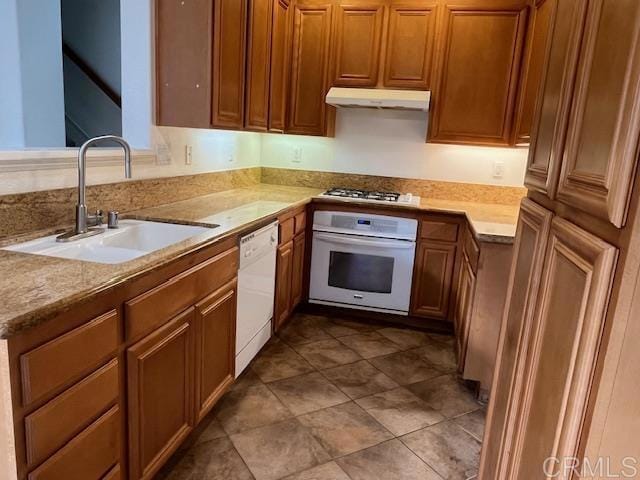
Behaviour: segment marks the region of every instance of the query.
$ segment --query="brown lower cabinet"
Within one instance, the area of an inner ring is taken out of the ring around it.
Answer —
[[[464,372],[469,336],[469,331],[472,319],[474,293],[476,285],[476,275],[467,256],[463,253],[454,311],[453,318],[456,340],[456,350],[458,365],[458,370],[460,373]]]

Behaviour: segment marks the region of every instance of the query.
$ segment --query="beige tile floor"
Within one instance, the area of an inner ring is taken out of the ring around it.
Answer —
[[[417,480],[470,479],[476,476],[485,419],[484,408],[456,378],[452,337],[341,319],[299,314],[267,345],[159,475],[160,479],[179,480],[221,479],[292,480]]]

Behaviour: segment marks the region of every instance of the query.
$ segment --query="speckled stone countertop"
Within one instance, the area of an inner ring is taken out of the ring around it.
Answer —
[[[120,264],[102,264],[0,250],[0,338],[6,338],[46,320],[78,301],[150,272],[173,260],[234,234],[247,230],[291,208],[309,203],[322,192],[318,189],[260,184],[253,187],[226,191],[129,213],[125,217],[207,226],[220,225],[210,231],[136,259]],[[423,199],[418,209],[466,214],[480,241],[511,243],[515,234],[518,206],[512,206]],[[53,234],[49,231],[34,233],[14,239],[11,243]]]

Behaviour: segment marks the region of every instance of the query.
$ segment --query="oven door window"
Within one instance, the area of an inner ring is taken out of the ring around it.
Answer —
[[[329,286],[343,289],[366,292],[390,294],[392,290],[394,263],[394,257],[331,251],[328,278]]]

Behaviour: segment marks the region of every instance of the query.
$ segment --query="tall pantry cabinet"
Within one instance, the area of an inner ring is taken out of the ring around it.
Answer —
[[[638,373],[639,355],[629,345],[625,331],[638,330],[639,316],[631,313],[640,303],[640,296],[634,292],[639,278],[640,229],[637,192],[634,196],[640,132],[640,3],[633,0],[547,0],[551,38],[547,43],[525,182],[530,192],[521,207],[506,309],[504,315],[479,476],[481,480],[543,478],[543,465],[546,458],[596,458],[606,452],[615,474],[623,471],[622,457],[640,455],[640,447],[631,440],[640,433],[640,424],[633,406],[640,392],[636,382],[621,382]],[[613,432],[614,426],[622,426],[623,442]],[[579,478],[574,471],[560,478]]]

